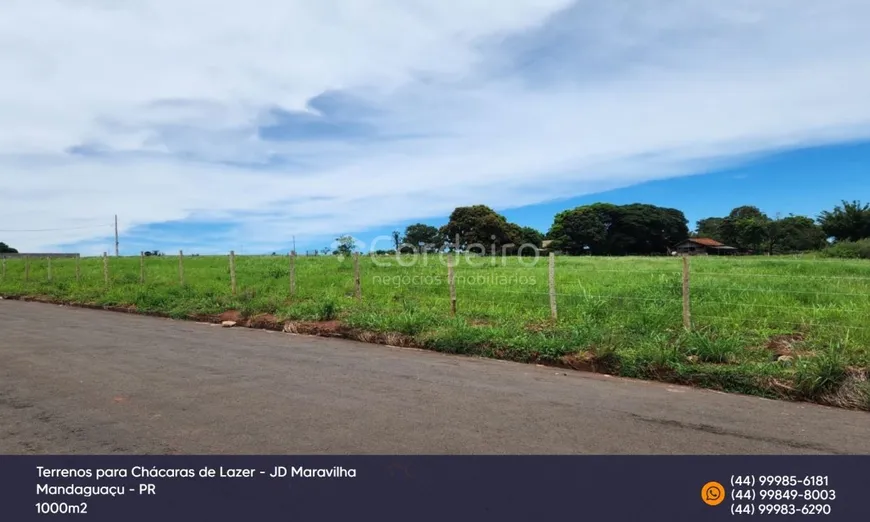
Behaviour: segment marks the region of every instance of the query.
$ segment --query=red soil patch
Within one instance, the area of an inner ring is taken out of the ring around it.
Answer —
[[[279,321],[273,314],[261,314],[251,318],[245,322],[245,326],[251,328],[281,331],[284,329],[284,323]]]
[[[194,314],[189,317],[199,322],[218,324],[226,322],[234,322],[237,326],[260,329],[279,331],[284,330],[284,323],[280,321],[272,314],[261,314],[245,319],[239,310],[229,310],[219,314],[214,315],[202,314]]]
[[[568,368],[579,371],[587,371],[592,372],[596,371],[595,358],[593,354],[587,352],[582,354],[572,355],[567,355],[560,358],[560,363]]]
[[[362,342],[375,344],[411,348],[420,348],[420,345],[411,337],[397,333],[385,333],[348,329],[342,331],[339,335],[342,337]]]
[[[239,323],[243,322],[242,314],[235,310],[228,310],[218,315],[215,319],[218,322],[231,321]]]
[[[117,312],[130,313],[138,313],[137,307],[134,305],[130,305],[128,306],[109,306],[97,307],[104,309]]]
[[[354,340],[367,343],[412,348],[422,348],[413,338],[399,333],[387,332],[375,332],[351,328],[336,320],[329,321],[294,321],[284,324],[283,331],[289,333],[327,337],[334,337]]]
[[[669,382],[679,384],[694,385],[691,378],[686,378],[680,375],[675,369],[658,364],[651,364],[646,373],[655,380],[663,382]]]
[[[341,336],[346,330],[340,321],[334,320],[330,321],[307,321],[289,322],[284,325],[283,329],[285,332],[309,335],[313,335],[331,337]]]

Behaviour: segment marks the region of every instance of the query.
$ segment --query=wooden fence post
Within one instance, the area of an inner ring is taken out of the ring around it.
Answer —
[[[361,280],[360,275],[359,256],[359,252],[354,252],[354,268],[355,292],[355,296],[357,300],[361,300],[362,297],[361,292]]]
[[[2,279],[5,280],[6,276],[7,268],[7,264],[6,257],[2,257]]]
[[[140,284],[145,284],[145,255],[144,251],[140,251]]]
[[[290,253],[289,270],[289,287],[290,297],[293,298],[295,297],[296,283],[296,254],[295,250]]]
[[[448,281],[450,301],[451,316],[455,316],[457,311],[457,302],[455,282],[454,254],[448,254]]]
[[[184,274],[183,255],[183,251],[179,249],[179,255],[178,259],[179,263],[178,271],[179,275],[179,283],[184,286]]]
[[[80,264],[81,256],[77,254],[76,258],[75,269],[76,282],[79,283],[81,279],[81,269]]]
[[[26,256],[25,261],[25,282],[29,282],[30,276],[30,258]]]
[[[684,255],[683,258],[682,283],[682,309],[683,325],[686,330],[691,330],[690,298],[690,272],[689,259],[688,255]]]
[[[552,321],[557,321],[557,306],[555,282],[555,254],[551,251],[549,254],[549,273],[548,277],[549,285],[549,297]]]
[[[107,252],[104,252],[103,257],[103,262],[104,282],[105,286],[109,287],[109,272],[108,257]]]
[[[51,258],[47,256],[47,281],[50,282],[52,281],[52,265]]]
[[[229,255],[229,261],[231,284],[231,289],[232,295],[236,295],[237,291],[236,277],[235,260],[235,254],[232,250]]]

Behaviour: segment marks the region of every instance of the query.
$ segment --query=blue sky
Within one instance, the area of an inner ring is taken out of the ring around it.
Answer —
[[[618,204],[649,203],[683,210],[693,229],[698,220],[706,217],[727,215],[733,208],[742,205],[755,205],[774,218],[778,212],[784,217],[791,213],[815,218],[823,210],[831,210],[843,200],[870,199],[870,142],[804,149],[766,156],[737,167],[685,177],[644,183],[627,188],[508,211],[505,215],[515,221],[546,230],[552,222],[552,217],[561,210],[600,201]]]
[[[557,211],[594,201],[641,202],[681,208],[690,220],[727,213],[734,206],[754,203],[769,213],[815,215],[845,199],[870,199],[862,166],[870,161],[870,70],[868,66],[870,5],[860,0],[733,0],[727,3],[690,0],[511,0],[494,7],[490,1],[372,0],[253,0],[244,4],[228,0],[82,2],[9,0],[0,9],[0,110],[5,122],[0,128],[0,240],[26,251],[77,251],[90,255],[113,250],[112,218],[119,214],[122,254],[154,249],[203,253],[288,251],[295,235],[298,251],[328,246],[337,235],[349,233],[364,241],[414,222],[441,224],[456,205],[488,204],[518,223],[546,230]]]
[[[724,216],[734,207],[742,205],[756,205],[771,216],[795,214],[815,217],[823,210],[831,209],[843,200],[870,199],[870,180],[867,167],[870,163],[870,141],[821,147],[805,148],[756,158],[736,167],[682,177],[648,182],[628,187],[580,197],[568,197],[541,204],[509,209],[503,212],[511,221],[546,232],[555,214],[565,209],[601,201],[618,204],[649,203],[683,210],[693,228],[698,219],[714,216]],[[131,252],[159,249],[164,246],[149,239],[157,235],[172,245],[193,253],[202,243],[219,244],[231,235],[232,224],[187,221],[138,227],[129,231],[122,238],[125,250]],[[375,241],[376,248],[388,248],[390,232],[420,222],[439,227],[447,222],[447,215],[429,219],[401,221],[394,225],[358,231],[353,234],[366,249]],[[332,245],[333,236],[318,238],[300,238],[295,246],[299,252],[318,250]],[[93,246],[109,252],[113,249],[114,236],[106,235],[95,240]],[[246,252],[243,240],[232,247],[239,252]],[[258,250],[249,247],[247,253],[270,253]],[[283,249],[275,248],[286,253],[293,243],[288,243]]]

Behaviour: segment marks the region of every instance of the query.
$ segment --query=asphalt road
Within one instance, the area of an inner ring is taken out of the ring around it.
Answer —
[[[805,404],[796,404],[510,363],[459,357],[338,340],[307,337],[41,304],[0,300],[0,454],[311,454],[756,454],[833,453],[870,454],[870,415]]]

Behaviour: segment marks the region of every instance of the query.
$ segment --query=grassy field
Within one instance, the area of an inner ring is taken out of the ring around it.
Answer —
[[[692,330],[682,328],[682,260],[673,258],[556,258],[557,321],[551,319],[547,261],[515,258],[460,259],[456,268],[457,315],[452,318],[446,264],[437,257],[403,257],[400,264],[396,257],[360,258],[361,299],[355,299],[353,260],[330,257],[297,257],[295,295],[290,292],[290,263],[287,256],[236,257],[237,294],[231,292],[228,257],[185,257],[183,286],[180,282],[177,257],[145,258],[145,284],[140,284],[140,258],[109,258],[110,284],[105,285],[101,258],[81,258],[77,283],[75,259],[52,260],[50,282],[47,260],[32,259],[27,282],[24,259],[8,259],[0,290],[5,297],[35,297],[73,303],[124,307],[182,318],[213,316],[233,310],[243,320],[257,317],[261,322],[290,323],[289,330],[326,332],[358,339],[529,362],[552,364],[773,397],[805,400],[870,411],[870,262],[782,257],[691,258],[690,278]]]

